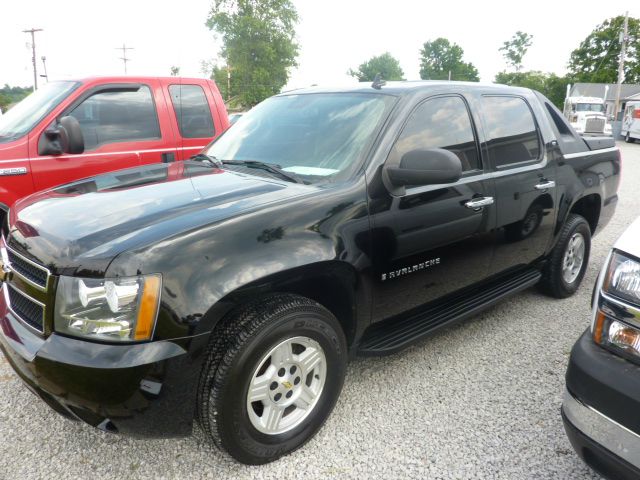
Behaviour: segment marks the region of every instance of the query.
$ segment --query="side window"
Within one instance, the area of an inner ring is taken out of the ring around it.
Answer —
[[[131,90],[113,90],[98,92],[85,100],[69,114],[78,120],[84,137],[85,145],[85,150],[91,150],[101,145],[110,143],[156,139],[161,137],[156,110],[149,87],[143,85],[135,91]]]
[[[512,164],[538,160],[540,153],[540,142],[538,133],[531,110],[524,100],[519,97],[497,96],[483,96],[482,101],[482,108],[489,155],[493,160],[495,166],[499,167]]]
[[[463,171],[477,170],[482,168],[468,110],[463,98],[457,97],[438,97],[428,100],[417,107],[411,114],[390,154],[392,161],[399,161],[404,154],[412,150],[438,148],[446,149],[456,154],[460,159]]]
[[[202,88],[197,85],[170,85],[169,90],[172,102],[176,115],[180,132],[183,138],[205,138],[214,136],[214,127],[211,113],[208,101]]]

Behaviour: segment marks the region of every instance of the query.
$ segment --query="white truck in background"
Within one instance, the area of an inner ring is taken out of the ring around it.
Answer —
[[[603,98],[595,97],[568,97],[565,99],[564,114],[574,129],[581,135],[588,134],[601,134],[612,135],[611,125],[607,121],[605,103]]]
[[[640,140],[640,100],[638,101],[631,101],[627,102],[622,123],[621,134],[627,143],[632,143],[636,140]]]

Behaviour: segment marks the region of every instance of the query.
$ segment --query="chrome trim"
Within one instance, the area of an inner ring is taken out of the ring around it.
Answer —
[[[40,336],[44,334],[45,315],[45,305],[37,300],[34,299],[20,290],[19,290],[7,283],[2,284],[2,290],[4,291],[4,295],[6,304],[9,310],[24,326],[40,335]],[[10,299],[9,294],[9,288],[13,289],[17,293],[19,294],[40,306],[42,309],[42,329],[37,329],[31,325],[12,308]]]
[[[535,185],[534,188],[537,190],[546,190],[552,188],[554,188],[556,185],[555,181],[552,180],[548,180]]]
[[[603,149],[595,150],[591,150],[580,152],[565,154],[563,156],[564,159],[580,158],[580,157],[596,155],[598,154],[612,152],[620,150],[618,147],[610,147]]]
[[[18,276],[29,284],[43,292],[47,292],[49,287],[49,283],[52,276],[50,270],[45,267],[30,260],[17,252],[13,249],[8,246],[5,239],[3,238],[4,247],[14,255],[18,257],[32,266],[46,273],[47,276],[44,287],[32,281],[19,272],[12,268],[12,273]],[[8,262],[8,265],[11,266],[11,262]]]
[[[464,203],[465,207],[470,208],[468,209],[478,210],[485,206],[491,205],[495,202],[493,197],[478,197],[478,198],[470,200]]]
[[[576,399],[569,391],[565,389],[563,400],[562,409],[568,421],[585,435],[635,467],[640,468],[640,435],[632,431],[611,419],[600,412]]]
[[[613,297],[602,290],[600,290],[600,299],[603,299],[611,303],[620,308],[627,314],[622,318],[616,315],[615,319],[630,323],[640,328],[640,309],[629,304],[619,299]],[[596,306],[601,309],[600,301]]]

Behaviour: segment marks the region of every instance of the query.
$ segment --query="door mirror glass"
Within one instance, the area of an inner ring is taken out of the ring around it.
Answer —
[[[462,170],[462,165],[460,160],[457,155],[447,150],[438,148],[433,149],[421,149],[409,151],[402,156],[400,163],[397,167],[387,167],[386,171],[389,179],[392,184],[398,187],[454,183],[461,178]]]
[[[70,154],[79,154],[84,152],[84,141],[82,131],[78,122],[74,117],[66,116],[59,119],[57,123],[45,130],[39,141],[38,150],[38,155],[60,155],[65,153]]]

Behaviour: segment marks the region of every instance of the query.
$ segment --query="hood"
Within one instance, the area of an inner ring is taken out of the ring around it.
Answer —
[[[640,259],[640,216],[628,227],[615,243],[613,248],[632,255]]]
[[[32,259],[49,267],[54,273],[93,276],[101,276],[112,259],[123,251],[152,244],[156,241],[232,217],[247,209],[292,197],[309,191],[311,187],[217,169],[198,162],[178,162],[171,164],[153,165],[114,172],[86,179],[32,195],[16,203],[10,214],[9,245]]]

